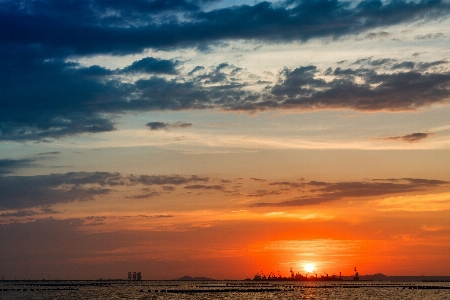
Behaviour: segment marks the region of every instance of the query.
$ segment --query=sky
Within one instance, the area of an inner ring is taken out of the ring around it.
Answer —
[[[356,266],[360,274],[413,275],[450,275],[450,49],[450,2],[446,0],[349,0],[292,0],[268,2],[213,0],[70,0],[0,0],[0,253],[0,273],[4,279],[126,279],[127,271],[141,271],[143,279],[173,279],[185,276],[200,276],[218,279],[244,279],[262,272],[289,276],[289,269],[304,273],[306,264],[313,264],[317,273],[352,275]]]

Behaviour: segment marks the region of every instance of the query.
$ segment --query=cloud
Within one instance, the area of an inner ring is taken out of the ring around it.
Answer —
[[[172,215],[154,215],[150,216],[144,215],[139,215],[139,217],[148,218],[171,218],[174,216]]]
[[[163,190],[166,191],[174,191],[176,188],[172,186],[162,186]]]
[[[303,187],[306,185],[303,183],[292,182],[288,182],[282,181],[284,182],[273,182],[268,184],[270,185],[286,187],[297,188]]]
[[[247,195],[247,197],[262,197],[272,195],[278,195],[282,193],[278,191],[259,190],[258,190],[252,193]]]
[[[0,176],[4,174],[13,173],[16,169],[29,167],[33,165],[34,160],[32,159],[16,159],[18,160],[12,159],[0,159]]]
[[[250,178],[250,180],[264,182],[262,181],[266,181],[266,179],[256,178]]]
[[[198,66],[192,70],[189,74],[195,74],[195,80],[202,83],[207,85],[212,84],[221,84],[225,86],[242,86],[243,84],[237,80],[236,76],[240,75],[238,74],[243,71],[243,69],[235,66],[228,63],[222,63],[215,67],[216,68],[211,68],[207,70],[204,68],[199,68]]]
[[[340,68],[336,69],[334,73],[336,75],[352,75],[359,76],[363,75],[363,71],[367,73],[366,75],[370,75],[369,72],[374,72],[367,68],[367,66],[378,67],[384,67],[388,69],[394,70],[399,69],[416,69],[417,72],[425,71],[431,68],[436,67],[441,67],[443,71],[448,70],[449,60],[443,60],[428,62],[417,62],[407,61],[399,62],[395,59],[388,58],[376,59],[372,57],[367,57],[365,58],[361,58],[355,61],[352,65],[360,65],[366,67],[366,69],[361,69],[357,70],[349,69],[344,70]],[[326,71],[327,75],[333,74],[331,69]]]
[[[391,35],[390,33],[383,31],[379,32],[371,32],[366,35],[365,38],[369,39],[386,38],[390,37]]]
[[[374,67],[378,67],[386,65],[389,65],[397,61],[395,59],[385,58],[375,59],[372,57],[367,57],[365,58],[360,58],[355,61],[352,65],[370,66]],[[352,70],[351,74],[355,75],[358,73],[357,72]],[[348,68],[347,72],[351,71]],[[342,69],[338,69],[342,72]],[[346,73],[341,73],[341,74],[345,74]],[[364,71],[368,71],[367,69]]]
[[[59,151],[53,151],[51,152],[37,153],[36,156],[43,156],[54,155],[58,155],[62,153]]]
[[[188,189],[195,189],[212,190],[222,190],[225,188],[221,185],[202,185],[196,184],[198,185],[192,185],[186,186],[183,188]]]
[[[82,172],[76,173],[72,173],[29,176],[14,176],[0,177],[0,192],[2,196],[0,200],[0,208],[6,209],[11,208],[15,209],[20,208],[45,206],[78,200],[80,201],[93,200],[95,196],[104,195],[110,193],[111,189],[101,187],[106,185],[110,186],[115,185],[122,180],[119,174],[105,173],[98,172],[92,173],[86,173]]]
[[[435,134],[431,133],[425,132],[417,132],[419,133],[414,133],[402,136],[398,136],[383,138],[377,138],[380,140],[401,140],[405,142],[411,143],[418,142]]]
[[[78,55],[87,55],[101,53],[121,54],[142,52],[146,48],[160,48],[187,46],[199,46],[230,39],[240,39],[277,42],[304,41],[324,37],[337,38],[347,35],[352,35],[379,28],[405,23],[430,20],[447,17],[450,7],[447,1],[439,0],[430,1],[422,0],[412,2],[404,0],[386,2],[376,1],[362,1],[354,6],[345,1],[330,0],[298,1],[288,1],[275,4],[268,2],[261,2],[254,5],[239,5],[205,11],[201,1],[133,1],[133,5],[114,1],[83,1],[62,5],[57,0],[20,2],[4,0],[0,12],[0,27],[9,29],[0,39],[1,43],[16,44],[41,45],[50,52],[65,52]]]
[[[157,191],[152,191],[152,192],[140,195],[130,196],[124,197],[126,198],[141,199],[145,199],[157,196],[160,196],[160,193],[156,192]]]
[[[115,73],[113,71],[97,65],[92,65],[92,66],[81,68],[78,70],[78,74],[85,76],[89,76],[93,77],[98,76],[102,76],[111,75]]]
[[[386,73],[379,73],[370,68],[346,69],[336,68],[333,73],[335,77],[330,81],[326,81],[318,77],[320,71],[314,66],[310,66],[284,71],[284,78],[272,88],[271,93],[265,97],[266,101],[262,102],[251,102],[243,103],[242,109],[266,110],[275,108],[312,110],[323,109],[351,109],[361,111],[405,111],[412,110],[437,103],[448,103],[450,96],[450,75],[448,71],[440,73],[423,72],[419,70],[413,70],[408,72]],[[356,81],[357,76],[361,81]]]
[[[150,122],[146,124],[152,131],[155,130],[168,129],[170,124],[161,122]]]
[[[387,64],[389,64],[396,61],[397,60],[386,58],[384,59],[380,59],[372,60],[370,61],[370,65],[375,66],[379,66]]]
[[[352,6],[348,1],[330,0],[291,0],[283,2],[260,2],[253,5],[237,5],[211,9],[213,0],[124,1],[77,1],[66,3],[56,0],[17,1],[3,0],[0,9],[0,28],[8,28],[0,36],[0,73],[0,140],[24,141],[29,140],[45,141],[78,134],[108,132],[116,129],[115,118],[124,113],[160,110],[219,109],[250,112],[277,109],[353,109],[363,111],[384,110],[388,111],[411,110],[436,103],[444,103],[449,97],[449,71],[424,72],[431,66],[417,64],[415,69],[398,61],[398,67],[410,67],[410,72],[379,74],[373,68],[394,64],[392,61],[372,60],[367,66],[371,70],[357,69],[335,69],[331,81],[323,81],[316,66],[302,66],[293,70],[285,70],[279,83],[269,88],[269,92],[259,92],[246,88],[258,82],[241,78],[242,68],[225,61],[211,70],[199,65],[184,75],[181,61],[151,57],[143,58],[122,69],[112,70],[97,65],[83,66],[71,60],[101,54],[119,55],[144,53],[147,49],[160,50],[198,47],[199,50],[231,40],[240,40],[275,43],[304,42],[313,39],[337,39],[345,36],[364,34],[369,38],[388,36],[387,27],[405,23],[422,22],[449,17],[450,3],[444,0],[428,0],[362,1]],[[137,73],[151,76],[135,81],[122,79]],[[169,79],[165,75],[180,75]],[[441,37],[438,33],[431,38]]]
[[[19,49],[0,47],[1,63],[9,66],[0,69],[0,83],[2,94],[0,104],[3,108],[0,112],[0,140],[39,140],[83,133],[92,133],[115,130],[115,126],[107,117],[100,114],[104,110],[107,103],[106,99],[122,99],[127,85],[113,80],[109,81],[101,76],[94,76],[83,74],[82,70],[75,64],[56,59],[48,60],[41,56],[36,49],[25,48]],[[108,105],[114,105],[110,101]]]
[[[79,64],[59,58],[48,59],[36,45],[17,48],[11,46],[0,47],[0,63],[8,67],[0,69],[0,86],[2,91],[0,117],[0,140],[24,141],[29,140],[45,141],[72,135],[112,131],[116,129],[115,120],[120,115],[130,112],[216,109],[251,112],[283,109],[290,110],[351,109],[361,111],[409,111],[435,104],[448,104],[450,97],[450,81],[449,62],[445,60],[426,62],[402,62],[387,58],[363,58],[356,62],[361,65],[349,68],[328,68],[325,72],[312,65],[282,70],[277,83],[260,91],[247,88],[258,83],[249,76],[242,76],[243,69],[225,62],[210,69],[200,68],[192,74],[167,78],[154,73],[149,78],[141,78],[135,81],[123,81],[117,76],[97,71],[96,75]],[[193,123],[179,122],[172,123],[150,122],[146,125],[152,130],[190,127]],[[139,70],[138,65],[131,64],[129,68]],[[326,81],[322,75],[327,75]],[[389,71],[385,73],[379,69]]]
[[[171,74],[173,75],[178,73],[175,68],[179,63],[178,61],[167,60],[163,59],[159,59],[151,57],[147,57],[133,63],[118,72],[123,73],[137,73],[160,74]]]
[[[449,61],[445,60],[439,60],[441,61],[428,62],[422,63],[424,62],[418,63],[418,68],[422,70],[426,70],[430,68],[444,65],[448,65],[449,63]]]
[[[32,210],[19,210],[19,211],[11,213],[9,212],[0,214],[0,217],[29,217],[38,215],[43,214]]]
[[[404,62],[403,62],[395,64],[391,67],[393,69],[391,70],[402,69],[414,69],[415,65],[415,63],[414,62],[406,61]]]
[[[141,175],[139,176],[131,176],[128,178],[130,182],[135,184],[138,183],[145,185],[177,185],[186,184],[194,182],[208,182],[210,178],[206,177],[201,177],[194,175],[189,176],[175,175]]]
[[[378,204],[378,210],[385,211],[407,211],[411,212],[438,211],[446,211],[450,209],[450,193],[445,193],[417,195],[394,196],[382,199]],[[432,231],[434,229],[428,228]]]
[[[2,213],[1,212],[0,217],[6,218],[13,217],[23,218],[21,217],[31,217],[39,215],[50,214],[59,214],[60,212],[52,209],[48,207],[43,207],[39,210],[18,210],[14,212],[8,212]]]
[[[447,36],[443,33],[434,33],[436,34],[419,35],[414,38],[420,40],[432,39],[443,38]]]
[[[145,125],[150,128],[151,131],[158,130],[167,130],[171,128],[187,128],[192,127],[193,124],[191,123],[183,122],[179,121],[171,124],[170,123],[158,122],[150,122]]]
[[[125,176],[119,173],[101,172],[71,172],[63,174],[35,175],[36,176],[0,176],[0,209],[21,209],[33,207],[47,207],[59,203],[94,200],[98,196],[110,194],[115,186],[134,186],[140,184],[147,186],[156,185],[175,185],[188,184],[198,182],[206,182],[210,179],[206,177],[174,175],[131,175]],[[144,198],[157,195],[153,193],[149,193]],[[136,196],[137,199],[142,196]]]
[[[312,181],[307,183],[311,188],[312,195],[299,197],[294,199],[274,203],[260,202],[249,205],[252,207],[272,207],[301,206],[314,205],[349,198],[358,198],[378,196],[402,193],[429,189],[440,186],[446,185],[450,182],[438,180],[414,178],[404,178],[400,179],[375,179],[371,181],[363,182],[340,182],[336,183],[318,182]]]

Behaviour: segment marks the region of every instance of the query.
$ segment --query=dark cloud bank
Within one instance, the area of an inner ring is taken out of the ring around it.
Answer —
[[[411,69],[409,62],[397,63],[395,71],[387,73],[379,69],[379,65],[343,69],[339,68],[322,71],[315,66],[306,66],[291,70],[287,69],[283,70],[277,83],[261,92],[249,92],[242,88],[251,83],[243,80],[239,82],[229,74],[221,70],[207,71],[190,76],[170,78],[154,76],[131,83],[124,83],[107,75],[99,75],[85,74],[85,69],[70,63],[59,61],[52,62],[33,62],[31,67],[26,67],[22,72],[15,68],[2,76],[2,88],[3,96],[0,100],[0,140],[42,140],[83,133],[94,133],[115,130],[114,120],[116,115],[131,112],[158,110],[210,109],[215,108],[231,111],[246,111],[250,112],[280,109],[309,110],[330,109],[351,109],[361,111],[397,111],[412,110],[438,103],[447,103],[450,96],[450,71],[432,71],[422,66]],[[171,124],[162,122],[151,122],[146,125],[152,130],[191,127],[191,123],[179,122]],[[331,79],[327,82],[319,76],[325,74]],[[442,65],[448,66],[448,62],[438,62]],[[213,80],[215,85],[207,83]]]
[[[254,5],[242,5],[206,11],[201,8],[206,1],[134,1],[130,4],[118,1],[80,0],[62,3],[58,0],[42,1],[23,1],[7,0],[2,2],[0,13],[0,27],[9,29],[1,35],[0,42],[14,44],[39,44],[47,51],[62,55],[66,52],[85,55],[103,53],[123,54],[140,52],[146,48],[153,48],[191,46],[228,39],[249,39],[265,41],[304,41],[314,38],[326,37],[337,38],[344,35],[361,33],[369,30],[407,22],[420,21],[446,17],[450,9],[449,3],[443,0],[411,1],[398,0],[385,3],[378,0],[361,1],[355,7],[345,1],[329,0],[298,1],[292,0],[277,3],[261,2]]]
[[[384,111],[413,110],[430,104],[448,102],[450,90],[450,74],[447,70],[448,62],[440,61],[426,63],[396,62],[390,59],[380,60],[362,60],[359,67],[328,69],[326,73],[331,79],[325,82],[319,75],[325,74],[315,66],[302,66],[296,69],[283,71],[278,82],[261,92],[249,92],[243,88],[252,83],[239,78],[240,69],[225,62],[212,71],[199,66],[186,74],[181,74],[182,62],[151,57],[143,58],[122,69],[111,70],[98,66],[85,67],[70,61],[71,57],[99,54],[119,55],[142,52],[145,48],[204,47],[210,44],[232,39],[277,42],[305,41],[316,38],[336,38],[407,22],[425,21],[447,17],[450,11],[450,3],[440,0],[411,2],[400,0],[383,3],[379,1],[363,1],[354,6],[347,2],[332,0],[310,1],[291,1],[275,4],[263,2],[251,6],[243,5],[207,11],[203,8],[209,1],[134,1],[130,3],[114,1],[11,1],[5,0],[0,7],[0,127],[0,140],[43,140],[84,133],[95,133],[115,130],[115,116],[126,113],[155,110],[218,109],[250,112],[277,109],[313,110],[318,109],[351,109],[363,111]],[[135,82],[121,81],[119,77],[138,73],[145,76]],[[380,67],[389,68],[387,73]]]

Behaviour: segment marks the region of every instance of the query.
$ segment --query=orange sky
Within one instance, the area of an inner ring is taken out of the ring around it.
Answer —
[[[27,265],[29,278],[51,277],[82,278],[88,269],[90,278],[105,277],[122,278],[124,269],[139,270],[149,279],[177,278],[187,274],[217,278],[242,279],[262,271],[266,274],[280,271],[283,276],[288,276],[290,267],[303,274],[306,262],[313,264],[317,273],[351,275],[355,266],[364,274],[384,273],[390,275],[445,275],[449,266],[445,263],[449,244],[447,237],[450,226],[447,215],[449,207],[450,194],[447,190],[448,183],[444,181],[432,182],[428,180],[397,180],[330,183],[299,180],[288,182],[275,182],[245,178],[224,181],[210,178],[206,184],[176,186],[175,190],[166,190],[167,195],[148,196],[150,191],[130,183],[114,188],[114,193],[122,196],[102,196],[94,201],[72,202],[51,206],[58,213],[35,211],[37,218],[14,215],[13,210],[3,213],[2,235],[9,243],[3,255],[12,259],[5,263],[7,274]],[[321,193],[324,186],[328,189],[326,198],[310,197]],[[320,203],[301,205],[302,201],[316,201]],[[290,203],[287,199],[297,199],[301,202]],[[145,195],[141,198],[127,198],[138,195]],[[156,192],[163,193],[159,187],[155,187]],[[237,190],[230,191],[225,187],[232,187]],[[175,199],[184,198],[183,204]],[[258,203],[265,203],[260,207],[254,207]],[[367,197],[368,193],[380,194]]]

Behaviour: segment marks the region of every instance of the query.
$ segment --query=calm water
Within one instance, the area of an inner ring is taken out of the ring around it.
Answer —
[[[308,283],[300,282],[255,282],[233,281],[186,282],[174,281],[144,281],[136,283],[97,281],[38,281],[16,282],[0,282],[0,299],[149,299],[279,299],[450,299],[450,283],[399,282],[361,282],[357,283],[351,282],[312,282]]]

